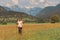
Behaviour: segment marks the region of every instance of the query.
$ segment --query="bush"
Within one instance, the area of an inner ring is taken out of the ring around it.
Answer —
[[[7,23],[7,21],[2,21],[1,24],[6,25]]]
[[[59,16],[58,15],[55,15],[51,16],[51,23],[59,22]]]
[[[8,23],[6,22],[1,23],[4,25],[5,25]]]

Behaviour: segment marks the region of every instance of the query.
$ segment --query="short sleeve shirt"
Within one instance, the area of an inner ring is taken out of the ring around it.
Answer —
[[[18,27],[22,27],[22,21],[18,21]]]

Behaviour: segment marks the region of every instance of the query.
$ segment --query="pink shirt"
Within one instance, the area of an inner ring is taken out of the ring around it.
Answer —
[[[18,21],[17,24],[18,22],[18,27],[22,27],[22,21]]]

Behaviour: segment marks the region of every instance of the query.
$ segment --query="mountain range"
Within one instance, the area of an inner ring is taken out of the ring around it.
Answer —
[[[28,9],[24,8],[20,8],[20,7],[16,5],[11,7],[0,6],[0,15],[4,13],[8,13],[12,14],[14,12],[19,13],[23,12],[22,13],[28,14],[26,15],[31,15],[41,18],[48,18],[53,15],[56,14],[60,16],[60,4],[59,4],[55,6],[49,6],[42,9],[42,8],[37,7]]]
[[[23,12],[33,16],[37,16],[35,15],[43,9],[38,7],[37,7],[26,9],[28,8],[21,8],[17,5],[15,5],[11,7],[4,7],[8,12],[10,10],[18,12]]]
[[[33,16],[26,14],[28,13],[21,12],[13,11],[9,8],[0,6],[0,17],[19,17],[28,18],[33,17]]]
[[[59,4],[55,6],[49,6],[43,9],[38,13],[37,14],[36,16],[43,19],[49,18],[53,15],[58,15],[60,18],[60,4]]]

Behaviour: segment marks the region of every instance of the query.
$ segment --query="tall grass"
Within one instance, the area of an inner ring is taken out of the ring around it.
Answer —
[[[4,31],[4,40],[60,40],[60,28],[55,28],[57,29],[51,29],[43,31],[44,30],[31,30],[23,31],[22,34],[20,34],[15,30],[10,30]]]
[[[57,28],[49,28],[47,30],[44,30],[42,29],[42,30],[40,29],[42,26],[41,25],[36,27],[36,28],[30,27],[30,26],[29,27],[24,27],[22,31],[22,34],[20,34],[18,33],[18,29],[16,27],[13,27],[13,24],[12,27],[6,27],[6,28],[4,27],[5,29],[0,29],[0,40],[60,40],[60,27],[57,27]],[[9,25],[6,25],[9,26]],[[15,25],[16,26],[16,25]],[[28,25],[27,25],[28,26]],[[41,26],[41,27],[40,27]],[[0,28],[1,28],[1,27]]]

